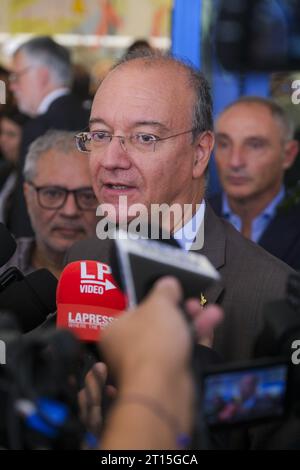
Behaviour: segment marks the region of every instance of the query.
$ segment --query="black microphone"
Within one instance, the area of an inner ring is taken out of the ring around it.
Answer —
[[[0,267],[1,267],[7,263],[11,257],[15,252],[17,245],[15,240],[9,231],[3,223],[0,223],[0,243],[1,247],[0,254]]]
[[[49,314],[55,312],[56,308],[56,294],[57,280],[54,275],[45,269],[39,269],[22,278],[11,283],[0,293],[0,309],[13,312],[16,316],[22,332],[25,333],[39,326],[46,318]]]

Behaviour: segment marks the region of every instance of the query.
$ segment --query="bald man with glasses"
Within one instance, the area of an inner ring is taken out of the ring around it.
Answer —
[[[119,224],[135,222],[139,214],[133,210],[137,205],[146,209],[146,215],[151,216],[153,205],[178,206],[184,210],[188,206],[188,216],[170,224],[171,231],[184,251],[193,250],[208,257],[220,274],[221,281],[206,288],[201,299],[203,304],[218,303],[224,310],[224,320],[216,330],[210,344],[220,355],[224,362],[248,360],[252,357],[254,345],[264,323],[263,309],[266,302],[283,298],[285,294],[287,278],[292,269],[243,237],[228,223],[217,217],[205,199],[205,178],[207,167],[214,143],[212,112],[212,102],[208,83],[200,72],[174,58],[154,53],[142,53],[129,55],[119,62],[100,84],[92,105],[89,132],[77,134],[77,147],[85,153],[89,161],[93,188],[99,203],[105,205],[106,218]],[[97,238],[80,242],[70,249],[67,255],[67,262],[83,259],[93,259],[110,264],[110,251],[113,243],[110,238],[100,239],[102,234],[97,225]],[[203,357],[199,361],[200,367],[207,363]],[[152,223],[150,216],[145,223]],[[194,242],[202,241],[202,246]]]
[[[263,322],[263,308],[266,301],[282,298],[285,294],[286,282],[290,269],[244,238],[227,223],[216,217],[205,198],[205,174],[214,143],[211,96],[208,83],[202,74],[180,61],[154,53],[134,54],[117,64],[102,82],[95,96],[91,112],[89,131],[78,133],[76,137],[78,149],[86,154],[89,163],[93,188],[99,203],[105,206],[106,218],[118,224],[134,221],[133,207],[146,208],[146,215],[151,216],[153,205],[179,206],[184,210],[188,207],[187,218],[171,221],[170,230],[184,251],[193,250],[207,256],[221,275],[221,282],[211,286],[203,292],[203,302],[218,303],[226,310],[223,324],[216,332],[213,341],[214,348],[227,361],[247,359],[251,357],[253,345]],[[94,259],[109,263],[111,239],[101,239],[100,224],[96,226],[98,238],[77,244],[68,252],[67,260]]]

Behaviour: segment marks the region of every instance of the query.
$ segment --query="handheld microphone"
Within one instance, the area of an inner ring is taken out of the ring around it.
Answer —
[[[55,295],[57,283],[55,276],[46,269],[39,269],[24,277],[20,276],[16,276],[15,280],[7,285],[0,293],[0,309],[4,309],[13,312],[16,316],[18,322],[23,333],[25,333],[33,329],[43,323],[46,318],[50,313],[54,313],[56,309]]]
[[[156,281],[163,276],[170,275],[178,279],[182,287],[184,300],[190,297],[201,298],[202,291],[212,283],[220,279],[219,273],[205,256],[195,253],[185,252],[178,246],[178,242],[170,237],[166,237],[162,230],[158,233],[160,238],[155,240],[147,238],[138,238],[130,233],[119,229],[115,231],[114,245],[111,251],[111,261],[113,269],[113,273],[122,289],[128,296],[129,306],[133,307],[141,302]],[[200,379],[203,367],[217,360],[215,353],[208,348],[197,343],[193,328],[190,329],[192,346],[191,367],[195,388],[195,410],[200,409],[199,398],[201,394],[201,386]],[[203,419],[199,420],[196,414],[192,436],[191,449],[210,447],[210,439],[204,426]],[[191,318],[185,311],[183,305],[181,305],[182,312],[188,324],[191,325]],[[148,227],[148,234],[152,233],[151,227]]]
[[[57,289],[57,328],[65,328],[71,331],[81,340],[85,342],[98,342],[101,336],[101,331],[113,321],[121,315],[126,308],[127,302],[125,295],[119,290],[111,273],[111,268],[106,264],[90,260],[85,261],[78,261],[68,264],[63,271],[60,278]]]
[[[1,248],[0,253],[0,267],[1,267],[7,263],[11,257],[15,252],[17,245],[15,240],[9,231],[3,223],[0,223],[0,244]]]

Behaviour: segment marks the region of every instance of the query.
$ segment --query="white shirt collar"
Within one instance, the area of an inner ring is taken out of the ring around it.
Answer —
[[[174,233],[174,237],[185,251],[189,251],[193,244],[193,249],[197,250],[202,248],[204,240],[204,224],[205,203],[204,198],[201,203],[197,205],[198,207],[196,212],[192,218],[182,227]],[[201,225],[203,228],[201,231]],[[197,235],[197,241],[195,239]]]
[[[56,89],[45,96],[39,105],[37,111],[37,115],[45,114],[48,110],[53,101],[54,101],[58,98],[67,94],[69,94],[70,90],[66,87],[61,87],[57,89]]]

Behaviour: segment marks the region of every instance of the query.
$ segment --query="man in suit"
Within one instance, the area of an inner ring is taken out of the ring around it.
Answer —
[[[24,127],[19,167],[18,184],[10,215],[9,227],[16,236],[24,236],[33,235],[22,190],[23,180],[22,174],[26,155],[29,145],[37,138],[50,129],[77,131],[86,128],[88,121],[88,111],[83,108],[79,100],[69,92],[72,80],[72,71],[70,55],[69,51],[48,37],[36,37],[21,45],[13,55],[12,70],[10,77],[10,87],[14,94],[19,108],[33,118]]]
[[[285,294],[287,278],[293,271],[285,264],[242,236],[227,222],[217,217],[204,198],[205,186],[205,173],[214,142],[212,130],[212,106],[208,83],[202,74],[179,61],[153,53],[131,55],[116,65],[100,85],[93,102],[90,121],[90,132],[77,135],[78,146],[82,151],[88,152],[93,188],[100,205],[99,213],[116,224],[131,223],[140,211],[149,216],[154,205],[176,206],[182,208],[184,217],[174,220],[170,227],[173,234],[184,250],[194,249],[208,258],[220,273],[222,280],[203,291],[204,302],[221,304],[224,311],[224,321],[215,331],[212,345],[225,362],[251,359],[253,346],[264,322],[263,311],[265,302],[283,298]],[[67,254],[66,262],[84,259],[93,259],[110,264],[109,253],[113,242],[104,236],[102,220],[97,225],[97,238],[76,243]],[[211,358],[203,361],[200,354],[200,365],[211,363]],[[197,242],[194,247],[193,236]],[[254,445],[259,446],[261,439]]]
[[[184,250],[192,249],[193,240],[190,234],[204,232],[204,244],[196,250],[207,256],[222,276],[222,281],[209,287],[203,294],[208,303],[220,303],[226,312],[223,323],[216,331],[213,344],[218,353],[227,361],[240,360],[251,357],[252,347],[263,324],[263,307],[265,302],[285,296],[286,280],[291,271],[287,266],[244,238],[229,224],[216,216],[204,199],[205,173],[214,142],[212,130],[212,105],[208,85],[202,74],[176,60],[152,54],[148,56],[133,56],[117,65],[104,80],[97,91],[92,108],[89,133],[81,133],[78,137],[79,149],[89,152],[90,166],[93,187],[99,203],[105,204],[106,215],[118,224],[133,218],[131,209],[137,204],[149,212],[154,204],[188,206],[189,218],[184,221],[177,220],[170,229]],[[82,259],[94,259],[109,263],[109,251],[112,241],[96,239],[76,244],[68,253],[67,262]],[[102,234],[100,220],[97,232],[99,239]]]
[[[295,269],[300,269],[300,204],[285,204],[284,172],[293,164],[298,151],[298,142],[293,139],[293,127],[283,109],[277,104],[271,100],[258,97],[244,97],[229,105],[220,115],[216,123],[216,138],[215,155],[218,172],[223,189],[223,194],[219,194],[211,198],[210,202],[216,213],[230,222],[246,237],[257,243],[275,256],[283,260]]]

